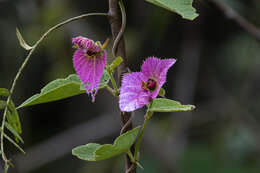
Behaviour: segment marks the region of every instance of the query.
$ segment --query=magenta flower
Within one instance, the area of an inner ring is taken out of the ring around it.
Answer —
[[[73,42],[75,48],[77,48],[73,56],[73,61],[74,67],[78,76],[79,76],[84,85],[86,89],[87,94],[91,94],[92,98],[92,102],[94,102],[96,93],[97,93],[100,80],[102,76],[106,63],[106,51],[99,45],[92,40],[89,39],[81,36],[73,38],[72,39],[72,44]]]
[[[153,99],[157,97],[161,87],[162,87],[166,80],[167,70],[177,61],[174,59],[167,59],[163,60],[155,57],[149,57],[143,63],[141,72],[137,72],[129,73],[123,76],[122,85],[120,90],[119,103],[120,109],[125,112],[130,112],[142,107],[145,105],[150,103]]]

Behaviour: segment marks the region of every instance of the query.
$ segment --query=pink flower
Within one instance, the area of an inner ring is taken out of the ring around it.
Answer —
[[[152,99],[157,97],[161,87],[162,87],[166,80],[167,70],[177,61],[174,59],[164,59],[164,60],[154,57],[149,57],[143,63],[141,72],[137,72],[129,73],[123,76],[122,85],[120,90],[119,103],[120,109],[125,112],[130,112],[142,107],[145,105],[150,103]]]
[[[86,89],[87,94],[91,94],[92,98],[92,102],[94,102],[96,93],[97,93],[100,80],[102,76],[106,63],[106,51],[102,49],[101,45],[99,45],[92,40],[89,39],[81,36],[73,38],[72,39],[72,44],[73,42],[75,48],[77,48],[73,56],[73,61],[74,67],[78,76],[79,76],[84,85]]]

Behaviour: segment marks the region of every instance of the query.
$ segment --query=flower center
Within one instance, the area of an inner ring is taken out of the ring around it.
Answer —
[[[86,54],[89,56],[93,56],[94,55],[98,53],[88,50]]]
[[[90,51],[92,50],[88,50],[84,49],[86,50],[83,49],[84,53],[85,51],[84,55],[85,57],[90,58],[94,57],[102,53],[100,50],[100,52]]]
[[[148,79],[148,81],[146,82],[142,81],[142,88],[145,90],[149,90],[151,92],[155,90],[157,86],[157,82],[156,81],[152,79]]]
[[[156,89],[156,85],[157,85],[156,81],[152,79],[149,79],[147,82],[147,87],[149,90],[153,90],[152,91]]]

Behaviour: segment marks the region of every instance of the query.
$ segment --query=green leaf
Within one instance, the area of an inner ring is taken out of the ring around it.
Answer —
[[[5,122],[5,126],[14,136],[17,140],[17,143],[19,140],[22,144],[23,143],[25,142],[23,140],[19,134],[16,130],[16,129],[13,128],[9,123]]]
[[[21,104],[17,109],[21,108],[38,104],[46,103],[64,99],[67,98],[81,94],[86,93],[86,91],[84,85],[76,74],[72,74],[67,77],[68,78],[62,79],[58,79],[53,81],[48,84],[43,88],[42,88],[40,93],[34,95]],[[104,71],[104,72],[99,85],[99,89],[101,89],[105,87],[109,81],[109,77],[106,71]]]
[[[72,154],[76,156],[80,159],[90,161],[96,161],[95,158],[95,151],[102,145],[94,143],[90,143],[85,145],[79,146],[77,147],[72,150]]]
[[[14,140],[4,133],[3,136],[10,142],[18,149],[23,153],[25,154],[25,152]],[[1,134],[2,132],[2,130],[0,129]]]
[[[26,50],[30,50],[34,47],[29,46],[25,41],[22,36],[19,30],[18,29],[17,27],[16,29],[16,34],[19,41],[21,47],[22,47]]]
[[[158,98],[153,100],[152,105],[149,110],[153,112],[169,112],[186,111],[190,111],[196,108],[195,107],[194,105],[183,105],[179,102],[172,100],[164,98]]]
[[[73,75],[69,75],[66,79],[58,79],[51,82],[41,89],[41,92],[31,97],[21,104],[18,108],[18,109],[23,107],[30,106],[38,104],[50,102],[59,100],[74,96],[80,94],[85,93],[85,90],[81,90],[80,88],[81,82],[79,78],[76,74],[71,74]]]
[[[122,57],[118,56],[118,57],[114,59],[112,63],[110,65],[110,69],[113,70],[123,62],[123,61]]]
[[[113,145],[109,144],[106,144],[101,146],[96,150],[95,155],[95,159],[98,160],[102,160],[107,159],[114,156],[128,151],[133,144],[137,137],[140,127],[141,126],[136,127],[136,128],[121,135],[115,140]]]
[[[137,136],[140,128],[140,126],[137,127],[123,134],[116,138],[113,145],[109,144],[99,145],[101,144],[90,143],[86,145],[79,146],[75,148],[72,150],[72,154],[76,156],[80,159],[88,161],[97,161],[104,160],[123,153],[127,152],[133,144],[136,139]]]
[[[165,89],[162,88],[161,87],[158,95],[162,97],[165,97],[166,92]]]
[[[14,131],[15,129],[16,133],[21,134],[22,132],[21,124],[20,120],[19,115],[12,100],[10,100],[10,103],[8,108],[9,108],[7,112],[7,116],[6,117],[9,124],[13,129]],[[0,110],[5,108],[6,104],[6,101],[0,100]],[[15,137],[17,135],[13,133]]]
[[[101,89],[105,87],[108,83],[110,79],[108,72],[105,70],[104,71],[99,84],[99,89]]]
[[[9,90],[5,88],[0,88],[0,96],[8,97],[9,93]]]
[[[0,110],[4,109],[6,105],[6,101],[2,100],[0,100]]]
[[[9,124],[20,134],[22,133],[21,123],[20,120],[19,115],[16,109],[15,105],[11,99],[10,102],[9,107],[12,112],[9,116],[7,113],[7,119]]]
[[[15,141],[4,133],[4,137],[10,142],[24,154],[25,154],[25,152]]]
[[[146,1],[151,3],[157,6],[161,7],[178,14],[182,16],[185,19],[191,20],[195,19],[198,15],[196,12],[196,11],[192,6],[192,4],[193,0],[146,0]]]

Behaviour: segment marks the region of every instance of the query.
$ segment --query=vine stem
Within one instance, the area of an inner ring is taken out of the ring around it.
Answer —
[[[114,96],[116,96],[115,91],[115,90],[110,87],[107,85],[106,84],[105,89],[106,89]]]
[[[112,49],[112,52],[115,59],[116,57],[116,52],[120,41],[123,35],[124,31],[126,27],[126,14],[124,5],[122,1],[123,0],[119,0],[119,6],[121,11],[122,17],[122,24],[119,32],[114,42]]]
[[[118,66],[117,71],[119,83],[119,86],[121,86],[121,78],[125,73],[129,72],[128,66],[124,41],[123,35],[126,25],[126,14],[124,6],[122,0],[108,0],[109,4],[109,7],[108,18],[111,28],[111,32],[113,37],[114,43],[112,49],[112,53],[114,57],[120,56],[123,58],[123,62]],[[127,131],[132,129],[132,112],[120,112],[122,124],[123,124],[120,134],[127,132]],[[125,173],[136,173],[136,165],[131,162],[130,158],[126,154],[126,169]],[[121,11],[121,15],[120,17],[119,7]]]
[[[148,109],[146,114],[145,115],[144,119],[145,117],[145,119],[141,130],[136,143],[135,147],[134,160],[137,161],[138,161],[138,153],[140,148],[142,137],[143,139],[143,135],[149,121],[149,120],[151,117],[153,113],[154,112],[149,111],[149,109]]]
[[[4,145],[3,141],[4,137],[4,127],[6,116],[8,110],[8,106],[10,102],[12,94],[13,94],[16,84],[16,83],[20,76],[23,70],[27,64],[31,56],[39,44],[52,32],[66,24],[81,19],[91,16],[108,16],[108,14],[106,13],[87,13],[89,14],[85,14],[71,18],[60,23],[52,27],[46,32],[42,35],[40,39],[36,42],[32,48],[22,64],[19,69],[13,81],[10,91],[10,93],[7,99],[7,104],[6,104],[3,116],[1,127],[1,140],[0,138],[2,157],[6,165],[9,161],[6,157],[4,150]]]
[[[108,65],[107,67],[107,71],[109,76],[114,90],[115,90],[115,94],[113,95],[118,96],[119,94],[119,90],[117,86],[116,82],[113,75],[111,71],[111,69]]]

